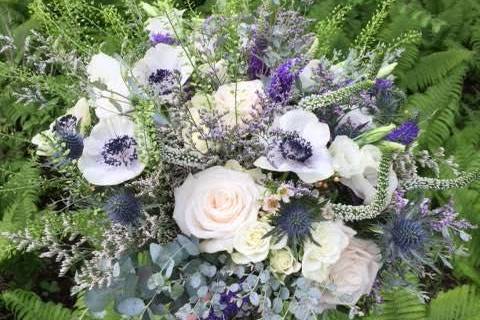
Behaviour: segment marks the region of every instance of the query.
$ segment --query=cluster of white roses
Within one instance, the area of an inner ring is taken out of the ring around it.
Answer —
[[[245,170],[233,161],[229,161],[225,167],[215,166],[188,177],[182,186],[176,189],[174,218],[183,233],[201,239],[200,248],[205,252],[212,253],[222,251],[229,252],[233,261],[239,264],[254,263],[268,259],[271,270],[282,277],[301,271],[303,276],[316,282],[326,290],[321,302],[327,307],[339,304],[354,305],[362,295],[369,293],[380,266],[380,250],[372,241],[362,240],[354,237],[356,232],[339,221],[324,221],[314,223],[312,233],[313,241],[309,240],[304,241],[302,258],[299,262],[287,244],[287,238],[274,239],[268,233],[274,228],[261,215],[261,208],[269,205],[262,200],[265,194],[265,189],[262,185],[262,175],[256,170]],[[348,171],[345,160],[337,149],[336,154],[329,159],[333,171],[344,174]],[[359,164],[355,174],[362,174],[362,168]],[[288,188],[280,192],[288,199]],[[361,152],[358,146],[354,150]],[[276,209],[273,204],[270,209]]]

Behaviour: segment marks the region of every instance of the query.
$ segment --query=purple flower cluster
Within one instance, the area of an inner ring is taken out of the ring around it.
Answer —
[[[170,35],[166,33],[159,33],[151,35],[150,40],[152,43],[152,45],[155,45],[161,43],[171,45],[176,44],[176,40]]]
[[[423,202],[422,201],[421,210],[422,215],[430,215],[431,219],[430,226],[431,224],[432,229],[438,232],[442,232],[447,229],[452,228],[456,230],[462,230],[471,229],[475,227],[465,219],[458,219],[459,213],[455,211],[452,201],[439,208],[430,211],[428,208],[430,203],[429,199],[425,199],[427,200]]]
[[[221,294],[220,303],[224,308],[221,315],[215,313],[215,312],[212,308],[206,320],[220,320],[233,319],[237,315],[241,308],[243,304],[248,303],[248,297],[244,298],[239,302],[239,298],[236,292],[228,290]]]
[[[375,83],[374,88],[377,93],[381,93],[389,90],[392,89],[393,85],[393,83],[391,80],[385,79],[376,79]]]
[[[400,143],[406,145],[411,144],[417,137],[419,133],[419,128],[417,124],[413,121],[406,121],[386,136],[386,140]]]
[[[264,62],[262,58],[265,51],[267,47],[267,41],[260,36],[256,36],[253,42],[253,45],[250,51],[248,59],[248,66],[247,73],[250,79],[253,80],[269,74],[269,68]]]
[[[289,59],[278,67],[273,74],[271,78],[271,81],[267,89],[268,95],[273,101],[278,102],[283,102],[287,101],[291,94],[295,80],[297,79],[300,69],[298,66],[299,60],[294,58],[295,59]]]

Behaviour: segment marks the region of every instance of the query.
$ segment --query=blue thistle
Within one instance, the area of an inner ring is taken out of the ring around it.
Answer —
[[[278,102],[285,102],[290,97],[293,87],[294,83],[298,76],[299,72],[298,63],[298,59],[288,59],[285,63],[281,64],[275,71],[272,76],[271,81],[267,89],[268,95],[273,101]]]
[[[291,243],[294,249],[296,248],[297,244],[307,238],[311,238],[312,223],[316,220],[314,214],[318,205],[314,205],[313,201],[307,200],[304,198],[301,200],[298,199],[291,202],[282,204],[278,215],[273,218],[273,225],[276,227],[266,235],[268,236],[273,235],[278,239],[280,239],[287,235],[289,243]]]
[[[394,246],[400,251],[406,253],[422,248],[425,241],[427,237],[424,229],[421,222],[401,216],[397,216],[393,221],[391,233],[391,240]]]
[[[76,133],[66,133],[61,136],[61,141],[65,144],[68,151],[67,157],[72,160],[79,159],[81,156],[83,152],[84,146],[83,137],[80,135]]]
[[[389,141],[397,142],[406,145],[411,144],[417,137],[419,133],[419,127],[415,122],[410,120],[405,122],[388,134],[385,139]]]
[[[141,214],[141,205],[137,198],[129,191],[123,191],[110,197],[107,201],[104,207],[104,211],[108,214],[109,218],[115,223],[118,223],[125,226],[130,225],[136,224]]]
[[[217,314],[213,308],[211,309],[209,314],[206,320],[214,320],[233,319],[236,317],[244,304],[248,303],[248,297],[241,298],[238,294],[238,291],[225,290],[220,296],[220,300],[219,302],[222,307],[221,314]],[[241,302],[238,301],[241,300]]]
[[[60,141],[60,142],[65,143],[65,147],[68,152],[67,157],[71,160],[79,159],[83,152],[84,147],[83,138],[77,131],[78,119],[73,115],[67,114],[56,121],[53,130],[56,134]]]

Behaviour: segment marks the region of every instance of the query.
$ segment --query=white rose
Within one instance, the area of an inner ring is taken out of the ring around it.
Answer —
[[[252,81],[243,81],[235,83],[231,83],[220,86],[213,95],[214,105],[217,110],[222,113],[227,113],[223,120],[229,125],[242,124],[242,120],[245,121],[251,118],[251,112],[261,107],[260,105],[261,95],[264,91],[263,83],[259,80],[254,80]]]
[[[321,283],[328,279],[330,267],[339,260],[342,252],[348,245],[355,232],[354,230],[345,226],[340,222],[324,221],[313,224],[312,236],[316,243],[309,240],[304,243],[304,252],[302,260],[302,273],[305,278]]]
[[[340,182],[350,188],[355,194],[357,196],[364,199],[364,203],[369,204],[374,200],[378,176],[378,170],[381,158],[381,153],[380,149],[373,145],[364,145],[361,149],[362,172],[360,174],[354,175],[349,178],[341,178]],[[398,186],[398,180],[394,171],[390,168],[388,193],[390,197]]]
[[[270,267],[273,272],[282,275],[287,275],[298,272],[301,268],[301,265],[293,255],[292,251],[289,247],[285,247],[278,250],[272,250],[270,261]]]
[[[256,221],[259,208],[259,201],[262,190],[260,186],[256,184],[249,174],[229,169],[219,166],[215,166],[188,177],[182,185],[175,190],[175,201],[174,218],[182,232],[187,235],[193,235],[200,239],[206,239],[200,243],[201,250],[210,253],[226,250],[230,252],[233,248],[233,238],[240,227],[247,223],[252,223]]]
[[[363,169],[362,165],[360,148],[353,140],[346,136],[337,136],[330,146],[329,151],[332,157],[333,166],[338,175],[342,177],[349,178],[354,175],[361,173]]]
[[[380,262],[381,258],[380,254],[380,250],[374,242],[354,238],[350,242],[349,246],[344,250],[340,258],[331,268],[328,280],[325,285],[329,289],[322,295],[321,302],[331,304],[355,305],[362,295],[369,294],[371,290],[378,271],[381,265]]]
[[[232,255],[232,260],[238,264],[246,264],[250,262],[256,263],[264,260],[267,258],[270,246],[271,237],[264,237],[268,232],[272,230],[272,226],[265,222],[257,221],[256,222],[244,225],[237,231],[233,240],[233,247],[235,251]]]

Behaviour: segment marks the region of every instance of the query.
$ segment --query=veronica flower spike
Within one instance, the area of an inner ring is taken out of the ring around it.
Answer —
[[[89,137],[84,140],[84,151],[78,163],[78,167],[87,181],[96,185],[116,185],[131,179],[139,175],[143,170],[145,166],[140,160],[138,154],[138,145],[134,134],[135,126],[133,122],[125,117],[110,117],[102,120],[94,126]]]

